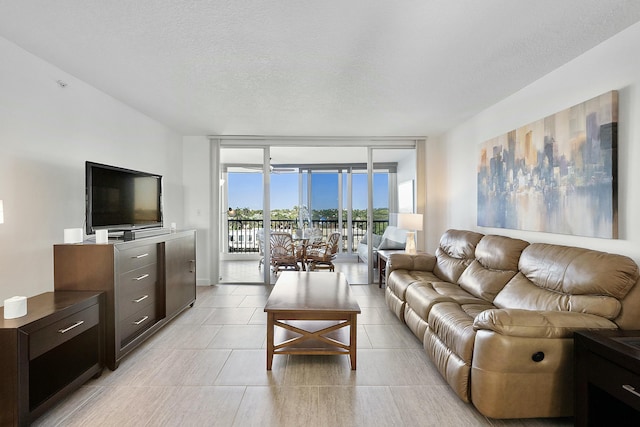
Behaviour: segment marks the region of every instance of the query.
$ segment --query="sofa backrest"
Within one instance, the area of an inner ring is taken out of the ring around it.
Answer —
[[[622,302],[639,279],[638,265],[626,256],[607,253],[581,248],[539,243],[535,243],[526,247],[521,254],[518,267],[520,272],[506,284],[494,299],[494,305],[500,308],[517,308],[524,309],[579,312],[598,315],[614,321],[622,314]],[[640,308],[637,301],[630,301],[629,304],[635,304],[635,311]]]
[[[526,241],[497,235],[485,235],[476,246],[475,253],[475,258],[458,279],[458,284],[465,290],[475,296],[492,302],[500,290],[517,274],[520,257],[524,249],[530,244]]]
[[[441,279],[452,283],[456,283],[463,272],[475,258],[475,253],[476,247],[482,238],[484,234],[470,231],[449,229],[441,237],[439,246],[436,250],[437,263],[434,269],[434,274]]]

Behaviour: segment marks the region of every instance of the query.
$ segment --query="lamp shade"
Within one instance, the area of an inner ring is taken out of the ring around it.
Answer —
[[[423,214],[398,213],[398,228],[406,230],[412,230],[421,231],[423,228]]]

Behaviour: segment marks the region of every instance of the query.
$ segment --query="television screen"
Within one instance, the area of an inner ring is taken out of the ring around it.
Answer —
[[[120,231],[152,227],[162,227],[162,176],[158,175],[90,162],[86,162],[86,228],[87,234],[93,234],[96,229],[107,229],[113,231]]]

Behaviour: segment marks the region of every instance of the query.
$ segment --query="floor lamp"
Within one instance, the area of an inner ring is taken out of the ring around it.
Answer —
[[[417,253],[416,247],[415,232],[422,230],[423,216],[422,214],[399,213],[398,216],[398,228],[407,230],[407,235],[405,249],[405,253],[413,255]]]

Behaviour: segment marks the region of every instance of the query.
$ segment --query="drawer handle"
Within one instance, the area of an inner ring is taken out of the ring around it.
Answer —
[[[145,295],[137,299],[132,300],[132,302],[137,303],[139,303],[144,300],[148,298],[149,296],[150,295]]]
[[[133,280],[138,281],[142,280],[150,276],[148,275],[150,274],[144,274],[140,276],[133,279]]]
[[[78,321],[72,325],[66,328],[58,330],[58,333],[64,334],[65,333],[83,324],[85,322],[81,320],[82,321]]]
[[[138,321],[132,323],[135,325],[139,325],[145,321],[150,317],[148,316],[144,316],[143,318]]]
[[[637,392],[633,386],[625,384],[626,385],[622,385],[622,388],[638,397],[640,397],[640,393]]]
[[[140,255],[134,256],[133,255],[132,259],[138,259],[146,257],[150,254],[149,253],[145,253]]]

